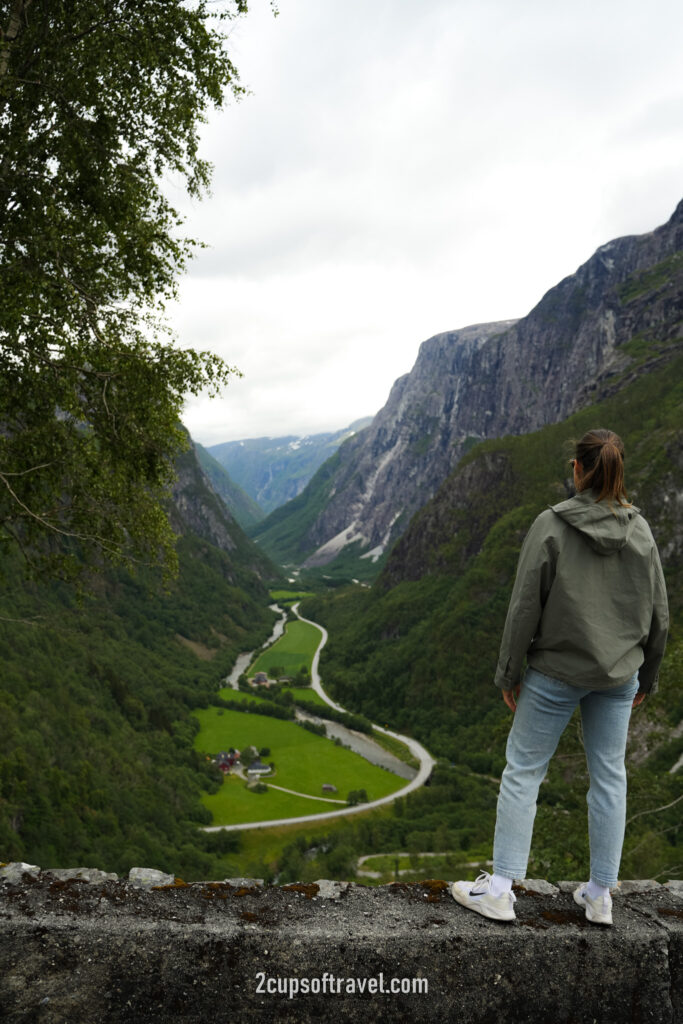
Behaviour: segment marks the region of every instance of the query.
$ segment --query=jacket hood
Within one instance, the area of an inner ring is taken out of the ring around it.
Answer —
[[[625,547],[629,540],[639,515],[639,509],[634,506],[625,507],[614,503],[610,506],[606,500],[597,502],[592,491],[583,491],[573,497],[552,507],[552,511],[584,536],[594,550],[605,556],[613,555]]]

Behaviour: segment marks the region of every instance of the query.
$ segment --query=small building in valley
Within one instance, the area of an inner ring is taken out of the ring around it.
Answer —
[[[223,774],[228,774],[233,767],[239,762],[240,755],[240,751],[230,747],[229,751],[223,751],[219,752],[215,759],[215,762]]]

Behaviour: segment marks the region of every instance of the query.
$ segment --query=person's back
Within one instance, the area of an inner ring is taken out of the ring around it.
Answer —
[[[583,740],[591,782],[587,797],[590,846],[590,880],[576,888],[574,898],[594,924],[612,924],[610,888],[616,885],[624,832],[626,797],[625,749],[631,709],[655,690],[668,627],[666,591],[658,552],[648,524],[628,499],[624,484],[622,441],[613,432],[601,429],[589,431],[577,444],[573,464],[576,496],[539,514],[523,543],[503,634],[495,682],[501,688],[504,701],[515,714],[506,749],[507,762],[499,792],[493,855],[493,875],[484,872],[475,882],[454,882],[451,895],[463,906],[487,917],[503,920],[514,919],[512,880],[526,877],[538,790],[561,735],[577,707],[581,710]]]
[[[542,673],[590,689],[606,689],[624,682],[639,670],[641,688],[649,691],[654,682],[646,662],[649,646],[663,647],[665,636],[651,635],[654,609],[655,629],[666,615],[664,582],[655,542],[647,522],[635,506],[610,505],[605,501],[598,501],[592,489],[552,507],[539,515],[536,528],[544,536],[553,568],[552,581],[544,601],[538,629],[527,651],[527,663]]]

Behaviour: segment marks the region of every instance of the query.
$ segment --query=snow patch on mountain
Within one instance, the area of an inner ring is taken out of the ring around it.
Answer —
[[[304,563],[304,567],[309,568],[326,564],[339,554],[345,547],[356,542],[367,543],[367,538],[356,529],[357,525],[354,520],[352,523],[318,548]]]
[[[403,511],[402,507],[393,517],[382,539],[381,543],[359,557],[363,559],[371,558],[373,563],[377,562],[387,549],[390,539],[392,530],[395,523]]]

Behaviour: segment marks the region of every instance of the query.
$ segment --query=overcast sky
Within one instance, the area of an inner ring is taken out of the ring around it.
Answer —
[[[213,193],[198,204],[173,195],[187,216],[187,233],[209,244],[187,271],[170,318],[183,346],[215,350],[243,372],[219,399],[190,399],[183,418],[195,439],[205,444],[264,435],[304,434],[338,429],[381,408],[395,379],[412,368],[420,342],[434,334],[479,322],[524,316],[546,290],[582,264],[600,244],[620,235],[646,232],[668,219],[683,194],[683,5],[677,0],[575,0],[413,0],[279,0],[280,14],[274,19],[268,0],[250,0],[250,14],[231,30],[230,53],[252,95],[212,115],[204,133],[203,155],[214,164]]]

